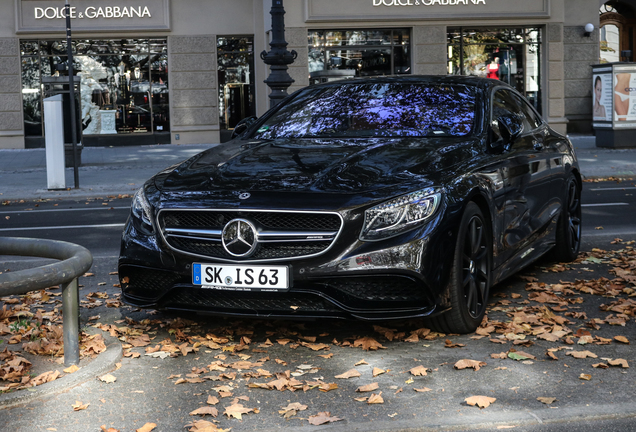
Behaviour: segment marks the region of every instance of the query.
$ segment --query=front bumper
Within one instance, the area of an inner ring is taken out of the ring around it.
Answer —
[[[138,231],[130,219],[124,231],[119,266],[119,274],[124,302],[138,307],[190,311],[218,315],[293,318],[351,318],[367,320],[378,320],[423,317],[442,312],[447,307],[443,295],[452,250],[447,231],[440,227],[441,215],[421,228],[400,236],[380,242],[359,242],[356,233],[342,236],[329,252],[316,257],[275,263],[288,265],[290,269],[291,288],[283,292],[233,291],[203,288],[192,284],[192,263],[202,260],[173,251],[154,236],[146,236]]]

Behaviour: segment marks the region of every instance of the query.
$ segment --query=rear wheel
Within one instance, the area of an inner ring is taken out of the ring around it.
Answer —
[[[486,219],[480,209],[474,202],[470,202],[467,206],[460,224],[449,284],[451,310],[429,321],[434,330],[446,333],[471,333],[480,325],[485,313],[490,285],[490,275],[492,250],[490,230]]]
[[[577,258],[580,249],[581,241],[581,189],[578,181],[573,174],[568,178],[567,185],[567,190],[565,198],[565,203],[562,209],[561,214],[557,223],[556,239],[556,243],[552,253],[552,258],[557,261],[564,262],[570,262]]]

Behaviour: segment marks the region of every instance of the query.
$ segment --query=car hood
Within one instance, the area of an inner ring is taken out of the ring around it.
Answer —
[[[278,140],[265,142],[233,141],[207,150],[158,176],[155,183],[158,189],[164,192],[193,191],[205,192],[220,191],[278,191],[344,193],[363,193],[410,183],[428,183],[443,172],[449,173],[460,163],[469,159],[475,155],[475,140],[463,140],[456,138],[406,138],[392,139],[312,139]]]

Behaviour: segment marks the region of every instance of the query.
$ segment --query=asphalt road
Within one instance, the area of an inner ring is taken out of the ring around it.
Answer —
[[[88,248],[96,257],[105,256],[117,256],[119,249],[120,235],[129,212],[130,198],[106,198],[102,199],[80,200],[60,200],[37,202],[30,201],[22,203],[13,201],[10,205],[0,207],[0,236],[28,237],[70,241]],[[595,237],[606,237],[636,234],[636,224],[633,219],[636,209],[636,182],[603,182],[595,183],[585,182],[583,190],[583,235],[586,243]]]
[[[188,412],[205,405],[208,395],[217,395],[212,386],[231,383],[234,396],[250,397],[244,406],[261,410],[259,414],[245,415],[242,421],[218,415],[219,426],[237,431],[310,430],[374,431],[387,430],[469,430],[478,425],[479,431],[502,428],[529,432],[579,430],[623,431],[636,429],[636,419],[623,414],[634,411],[631,403],[636,395],[632,369],[612,368],[602,371],[590,367],[605,357],[633,359],[631,345],[573,346],[577,350],[589,349],[599,354],[599,359],[578,360],[558,351],[559,361],[544,360],[546,350],[561,344],[533,338],[531,346],[517,348],[537,356],[537,361],[526,363],[491,358],[491,354],[509,350],[513,343],[501,345],[469,335],[448,337],[464,347],[447,349],[443,338],[415,343],[385,341],[368,323],[325,321],[305,323],[246,321],[229,322],[223,319],[188,316],[199,324],[186,329],[188,335],[225,334],[229,328],[252,330],[252,361],[267,356],[264,367],[274,373],[289,370],[305,373],[299,366],[311,365],[319,371],[306,377],[337,383],[340,389],[324,393],[316,389],[291,393],[248,388],[248,379],[237,376],[236,380],[175,385],[177,375],[184,376],[228,355],[228,362],[238,359],[231,351],[205,350],[174,358],[161,359],[143,356],[144,348],[136,348],[142,357],[121,359],[122,367],[112,373],[118,380],[109,386],[94,379],[63,393],[0,411],[2,429],[24,432],[35,430],[96,431],[102,425],[131,432],[150,421],[158,424],[157,431],[185,430],[183,425],[198,418]],[[96,256],[92,277],[81,278],[80,298],[86,301],[88,292],[101,291],[112,297],[117,293],[116,260],[121,229],[127,217],[130,199],[10,203],[0,208],[0,235],[38,237],[71,241],[86,246]],[[621,248],[609,243],[613,239],[636,240],[636,225],[634,221],[636,184],[604,182],[584,184],[584,250]],[[562,273],[549,272],[544,262],[527,268],[524,274],[552,284],[596,277],[612,278],[604,264],[581,263]],[[489,318],[507,320],[504,308],[521,307],[527,296],[526,279],[513,277],[493,288]],[[89,317],[98,316],[99,322],[124,326],[126,320],[171,320],[175,314],[154,314],[128,307],[110,308],[102,305],[92,309],[82,308],[82,326],[90,325]],[[583,302],[569,305],[572,312],[587,314],[587,319],[577,319],[571,330],[585,329],[585,320],[605,317],[608,313],[599,310],[599,305],[612,299],[585,294]],[[295,349],[275,343],[284,336],[295,340],[300,334],[318,337],[318,342],[332,344],[329,351],[314,352],[302,347]],[[386,403],[375,405],[354,401],[356,387],[378,381]],[[373,336],[387,346],[387,350],[369,351],[337,345],[331,341],[351,341],[360,336]],[[633,320],[625,327],[605,325],[593,335],[610,338],[620,334],[636,341]],[[309,426],[306,418],[324,410],[344,420],[327,427]],[[475,394],[496,396],[497,402],[483,411],[465,404],[464,398]],[[310,407],[291,420],[284,420],[277,411],[291,402],[300,402]],[[478,371],[454,370],[452,364],[461,359],[477,359],[489,364]],[[354,367],[363,358],[369,364],[356,367],[364,376],[344,381],[332,378]],[[169,337],[166,328],[155,325],[149,333],[154,344]],[[408,370],[419,364],[431,369],[428,376],[411,377]],[[85,411],[74,412],[70,406],[78,400],[92,405]],[[388,322],[379,324],[409,332],[411,325]],[[553,405],[543,405],[535,399],[540,396],[558,398]],[[375,366],[388,372],[375,378],[370,375]],[[264,349],[256,347],[270,337],[274,345]],[[578,376],[583,373],[594,375],[592,381],[583,381]],[[219,403],[219,413],[229,404],[229,397]],[[432,389],[424,394],[413,390],[424,386]],[[330,360],[317,356],[327,352],[335,354]],[[255,377],[256,382],[270,381]],[[275,359],[287,362],[281,366]]]

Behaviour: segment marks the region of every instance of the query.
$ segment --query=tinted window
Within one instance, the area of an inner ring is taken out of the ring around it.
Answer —
[[[525,133],[535,129],[537,126],[534,122],[534,117],[530,118],[527,116],[520,106],[521,99],[515,94],[506,90],[498,90],[495,94],[493,101],[492,122],[492,126],[498,134],[499,132],[498,125],[496,120],[501,116],[510,115],[516,116],[521,122],[523,128],[521,133]]]
[[[463,136],[471,134],[475,126],[476,89],[461,85],[424,85],[409,83],[352,83],[351,84],[329,87],[308,88],[267,119],[253,137],[259,139],[325,137],[390,137],[413,136]]]
[[[506,115],[519,115],[518,106],[509,91],[503,90],[498,90],[495,94],[493,101],[492,121],[494,122],[500,117]]]
[[[536,112],[528,103],[524,98],[520,97],[513,93],[513,96],[517,102],[520,110],[524,115],[524,130],[526,129],[526,125],[530,130],[534,130],[542,125],[542,121],[540,116]]]

